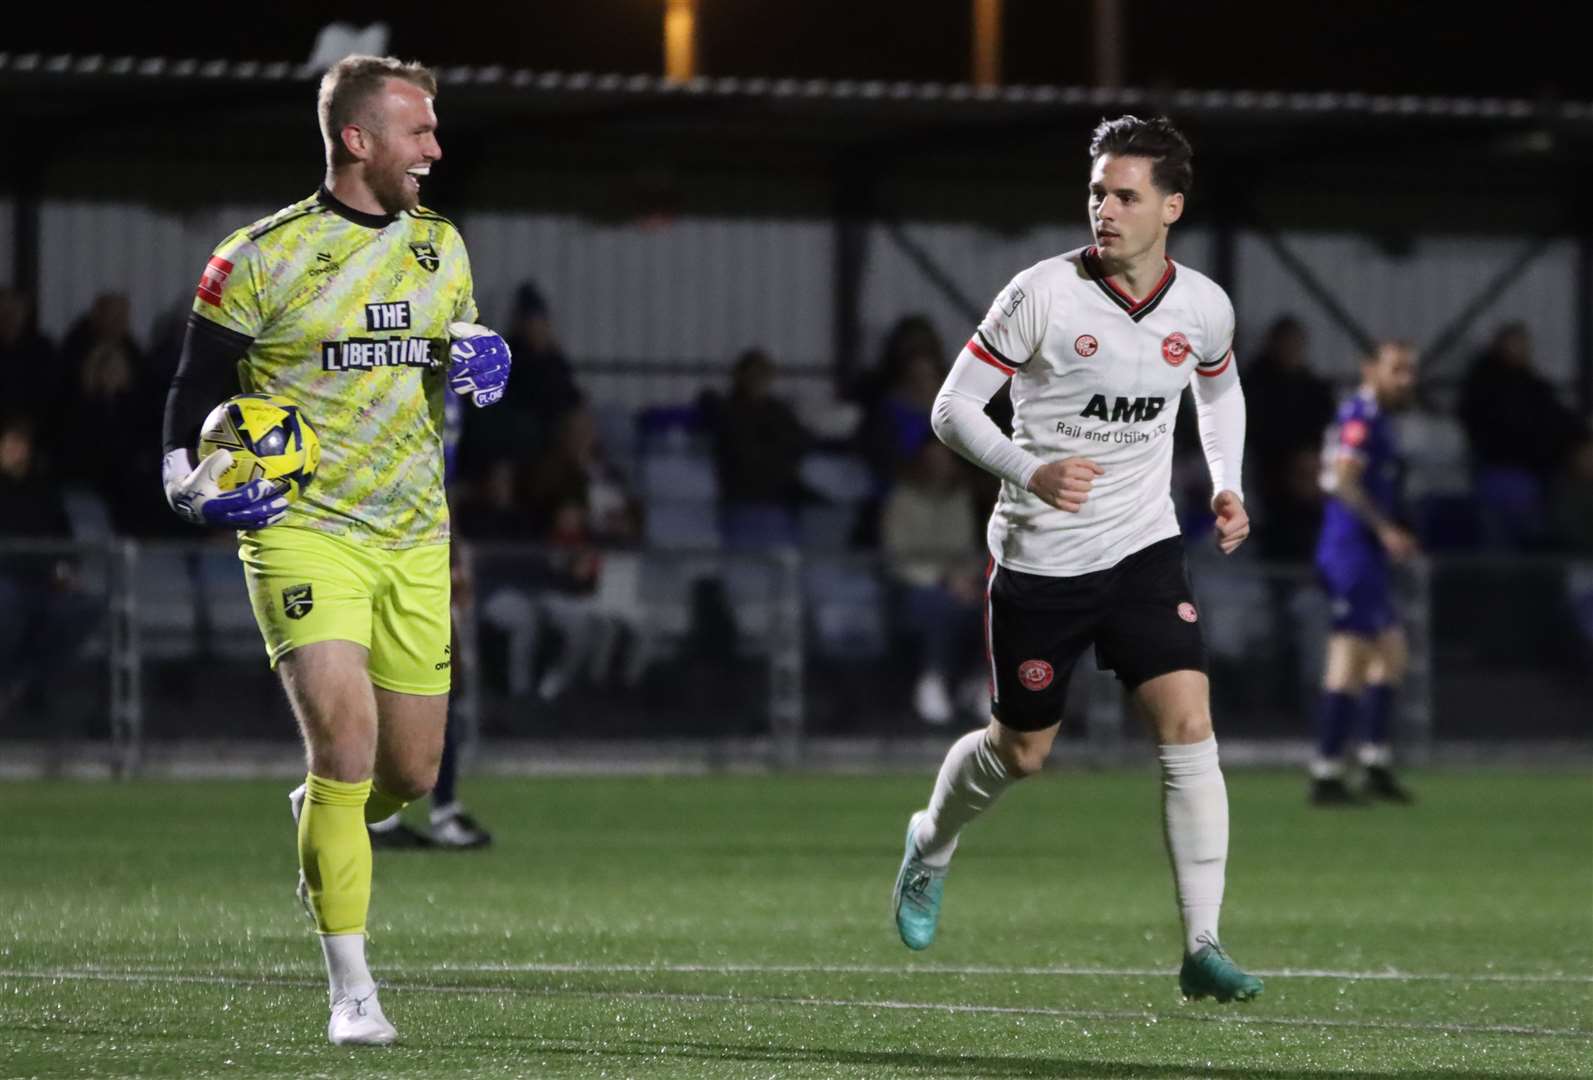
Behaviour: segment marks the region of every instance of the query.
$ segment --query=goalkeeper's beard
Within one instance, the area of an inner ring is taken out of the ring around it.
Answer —
[[[409,179],[408,164],[393,160],[366,169],[366,185],[387,214],[394,215],[415,208],[419,203],[418,189]]]

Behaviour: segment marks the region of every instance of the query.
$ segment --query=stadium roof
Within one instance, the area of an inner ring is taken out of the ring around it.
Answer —
[[[438,68],[439,81],[448,86],[480,88],[504,99],[532,99],[540,96],[688,100],[795,101],[845,103],[852,106],[959,108],[1002,110],[1059,108],[1080,110],[1158,108],[1189,116],[1393,117],[1415,119],[1593,122],[1593,102],[1491,97],[1482,98],[1326,92],[1120,88],[1045,85],[981,87],[966,83],[770,78],[700,77],[678,83],[657,75],[544,71],[488,66]],[[203,84],[293,84],[311,82],[321,73],[308,65],[274,62],[155,57],[0,53],[0,81],[36,89],[53,86],[136,85],[151,87]]]

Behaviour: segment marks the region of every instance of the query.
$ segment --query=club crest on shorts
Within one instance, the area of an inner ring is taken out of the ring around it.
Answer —
[[[1175,331],[1164,337],[1161,347],[1162,353],[1166,362],[1175,367],[1181,365],[1188,356],[1191,348],[1189,340],[1183,333]]]
[[[427,242],[416,242],[409,245],[419,264],[429,272],[435,273],[440,265],[440,258],[433,243]]]
[[[288,618],[301,619],[313,609],[313,598],[312,587],[309,583],[287,587],[283,589],[283,606],[284,612]]]
[[[1083,334],[1076,338],[1074,345],[1076,353],[1082,357],[1090,357],[1096,353],[1099,346],[1098,340],[1094,336],[1087,334]]]
[[[1187,602],[1181,602],[1177,608],[1178,616],[1184,621],[1190,623],[1196,622],[1198,618],[1198,614],[1194,604]]]
[[[1038,692],[1047,688],[1054,680],[1054,670],[1051,664],[1041,659],[1032,659],[1022,663],[1018,669],[1019,680],[1025,689]]]

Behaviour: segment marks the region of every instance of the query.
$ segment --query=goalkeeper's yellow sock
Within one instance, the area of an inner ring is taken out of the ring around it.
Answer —
[[[409,804],[409,800],[404,800],[378,789],[372,782],[367,800],[364,805],[364,819],[367,824],[373,824],[384,821],[401,811]]]
[[[321,934],[364,934],[372,882],[372,854],[363,812],[371,793],[371,781],[341,782],[309,774],[306,781],[306,799],[299,822],[298,843],[300,865],[305,877],[312,911]]]

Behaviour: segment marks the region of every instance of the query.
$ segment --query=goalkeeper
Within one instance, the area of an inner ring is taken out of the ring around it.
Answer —
[[[439,158],[433,73],[417,64],[357,55],[332,66],[319,85],[318,112],[328,160],[325,181],[315,194],[225,238],[204,268],[165,411],[163,481],[172,510],[196,525],[236,528],[249,597],[273,667],[279,672],[307,747],[308,777],[290,797],[297,827],[301,894],[318,927],[330,984],[329,1038],[333,1043],[387,1044],[397,1037],[379,1005],[363,949],[371,886],[371,847],[365,823],[384,819],[432,788],[442,750],[451,675],[449,525],[443,485],[443,410],[447,388],[483,407],[501,399],[509,376],[510,353],[500,336],[478,325],[469,258],[450,221],[418,205],[421,184]],[[215,482],[231,459],[222,449],[195,463],[192,452],[201,420],[218,401],[239,391],[278,394],[299,403],[321,436],[323,456],[315,481],[291,506],[263,480],[223,493]]]

